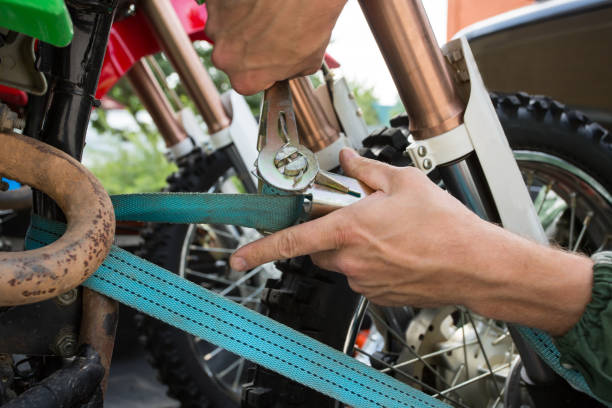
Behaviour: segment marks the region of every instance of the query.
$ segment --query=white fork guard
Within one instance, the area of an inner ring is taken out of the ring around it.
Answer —
[[[489,96],[466,38],[463,37],[450,42],[443,47],[443,52],[456,69],[456,78],[468,99],[464,119],[464,124],[470,139],[481,165],[503,225],[507,229],[522,236],[546,245],[548,240],[533,205],[517,164]]]

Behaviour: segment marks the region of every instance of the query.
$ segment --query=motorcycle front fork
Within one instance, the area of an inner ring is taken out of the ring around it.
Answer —
[[[501,224],[507,229],[542,243],[547,241],[517,166],[491,103],[467,41],[463,38],[452,41],[440,51],[424,9],[420,0],[360,0],[361,7],[391,73],[410,120],[411,145],[408,150],[416,166],[427,173],[437,167],[449,192],[484,219]],[[519,352],[529,378],[534,384],[549,384],[555,381],[556,375],[525,342],[515,328],[510,325],[510,332]]]

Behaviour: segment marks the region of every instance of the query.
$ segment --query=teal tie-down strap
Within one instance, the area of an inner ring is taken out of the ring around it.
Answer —
[[[256,312],[229,300],[113,245],[103,264],[83,285],[160,320],[241,356],[353,407],[446,407],[447,405],[326,345]],[[116,219],[142,221],[229,224],[258,228],[273,231],[289,226],[303,217],[303,196],[280,197],[255,195],[244,195],[162,193],[112,196]],[[592,395],[581,373],[560,366],[558,351],[549,336],[540,331],[522,327],[521,333],[547,363],[574,386]],[[27,250],[41,247],[56,241],[65,231],[65,224],[34,216],[25,241]]]
[[[214,293],[113,245],[103,264],[83,285],[153,317],[192,334],[305,385],[353,407],[447,407],[443,403],[328,346],[269,318]],[[65,230],[65,224],[34,216],[26,238],[26,248],[33,249],[46,245],[58,239]],[[117,219],[127,219],[130,211],[134,213],[139,201],[124,197],[119,200],[114,196]],[[180,207],[184,194],[164,194],[165,201],[175,207]],[[215,223],[222,222],[211,213],[206,222]],[[246,219],[239,216],[232,224],[237,224]],[[194,219],[200,219],[198,213],[193,213]],[[148,207],[147,202],[142,202],[142,207]],[[263,229],[269,229],[270,225],[263,225]],[[168,217],[160,216],[165,222]],[[207,200],[206,194],[200,194]]]
[[[575,388],[589,395],[606,406],[612,407],[610,403],[601,399],[592,392],[583,375],[576,370],[567,368],[562,366],[560,360],[560,353],[555,345],[551,336],[547,333],[541,330],[519,326],[519,331],[523,337],[549,366]]]
[[[218,194],[196,193],[149,193],[145,194],[131,194],[111,196],[115,212],[116,219],[120,221],[124,220],[163,223],[187,223],[230,224],[270,231],[277,231],[288,227],[294,224],[304,216],[304,196],[300,195],[282,196],[277,196],[254,194]]]

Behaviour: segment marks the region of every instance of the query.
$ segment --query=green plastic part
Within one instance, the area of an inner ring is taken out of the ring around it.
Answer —
[[[73,35],[73,28],[71,18],[63,0],[0,0],[0,27],[28,35],[59,47],[63,47],[67,45],[71,42]]]

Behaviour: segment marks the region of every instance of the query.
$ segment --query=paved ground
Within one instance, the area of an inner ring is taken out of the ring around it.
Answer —
[[[179,402],[166,396],[166,387],[156,381],[155,374],[144,358],[144,356],[136,356],[138,357],[124,359],[113,362],[113,366],[111,370],[105,402],[105,408],[122,408],[126,407],[135,408],[176,408],[180,406]]]
[[[176,401],[166,396],[166,387],[156,380],[156,373],[146,360],[144,351],[138,341],[137,334],[134,329],[133,316],[134,312],[126,307],[121,307],[117,341],[109,378],[108,387],[105,399],[105,408],[177,408],[181,405]]]

